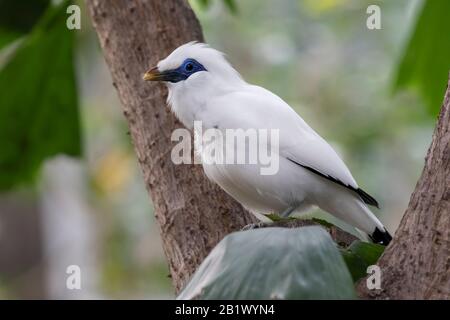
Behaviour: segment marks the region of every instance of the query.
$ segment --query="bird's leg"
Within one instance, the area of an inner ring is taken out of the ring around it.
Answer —
[[[271,222],[257,222],[259,223],[255,223],[249,224],[243,227],[241,230],[242,231],[250,230],[264,227],[271,224]],[[291,206],[286,209],[280,214],[278,215],[283,219],[284,219],[288,218],[291,213],[298,207],[294,206]],[[274,221],[277,221],[267,215],[266,216]]]
[[[289,207],[283,211],[280,215],[282,218],[288,218],[291,213],[297,208],[293,206],[292,206],[290,207]]]
[[[245,231],[255,229],[257,229],[265,226],[269,223],[262,222],[261,220],[261,222],[253,223],[247,225],[242,228],[241,231]]]

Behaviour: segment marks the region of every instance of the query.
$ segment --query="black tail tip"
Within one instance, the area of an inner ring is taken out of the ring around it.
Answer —
[[[390,242],[392,240],[392,236],[389,233],[384,227],[383,229],[385,230],[381,230],[377,227],[376,227],[374,232],[370,235],[369,236],[373,242],[382,245],[387,246]]]

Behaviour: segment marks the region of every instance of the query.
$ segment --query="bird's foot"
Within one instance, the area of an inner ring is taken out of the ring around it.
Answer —
[[[264,227],[268,224],[263,222],[258,222],[256,223],[252,223],[245,226],[240,230],[243,231],[244,231],[256,229]]]

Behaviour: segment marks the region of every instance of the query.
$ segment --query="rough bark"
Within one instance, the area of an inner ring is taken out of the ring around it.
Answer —
[[[159,223],[162,241],[174,286],[179,291],[211,249],[227,234],[237,230],[254,220],[241,206],[221,190],[206,179],[201,167],[197,165],[174,165],[171,160],[171,133],[181,125],[168,110],[166,106],[166,88],[162,85],[142,81],[142,74],[180,45],[189,41],[203,39],[200,25],[186,1],[182,0],[166,0],[162,1],[146,0],[133,1],[115,0],[87,0],[87,5],[115,86],[122,104],[124,114],[128,122],[137,157],[144,176],[145,183],[152,199],[156,218]]]
[[[361,297],[371,299],[450,299],[450,79],[449,81],[443,104],[427,155],[424,168],[421,176],[411,197],[410,202],[392,242],[385,251],[378,263],[382,272],[382,290],[367,290],[365,279],[360,282],[358,288]]]

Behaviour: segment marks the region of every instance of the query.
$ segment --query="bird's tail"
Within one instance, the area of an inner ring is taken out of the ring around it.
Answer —
[[[350,196],[344,201],[340,201],[329,206],[332,203],[328,203],[327,207],[320,207],[330,213],[367,234],[373,242],[383,245],[388,245],[392,238],[392,237],[383,225],[362,200],[354,196]]]
[[[383,225],[367,206],[367,205],[358,200],[357,200],[360,204],[360,207],[363,209],[361,213],[369,218],[374,223],[374,228],[370,229],[366,231],[370,239],[375,243],[380,244],[386,246],[389,244],[392,239],[392,237],[385,227]]]
[[[385,246],[389,244],[392,239],[392,237],[387,230],[383,227],[383,230],[380,230],[377,226],[372,234],[369,234],[369,236],[374,243],[377,243]]]

